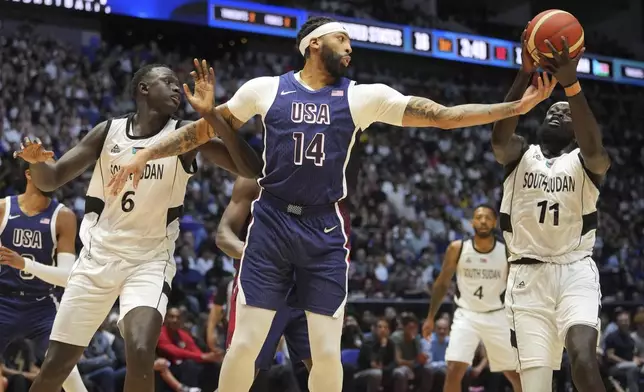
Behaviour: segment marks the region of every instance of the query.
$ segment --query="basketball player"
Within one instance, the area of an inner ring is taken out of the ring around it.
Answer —
[[[310,371],[311,365],[308,333],[306,318],[304,311],[291,308],[285,304],[277,312],[268,335],[255,362],[256,372],[270,369],[279,343],[282,335],[284,335],[292,362],[302,361]],[[229,256],[237,260],[241,258],[244,246],[244,242],[240,237],[250,217],[252,202],[259,196],[260,188],[256,180],[238,178],[234,185],[230,202],[226,208],[219,223],[216,240],[217,246]],[[229,320],[226,346],[228,349],[236,327],[236,300],[238,293],[237,278],[233,282],[232,292],[229,301]],[[210,318],[208,327],[214,329],[216,325],[210,325]],[[235,268],[239,272],[239,263]]]
[[[572,60],[569,56],[568,44],[564,41],[561,55],[547,42],[552,51],[552,59],[542,58],[542,65],[564,88],[568,101],[555,103],[549,108],[537,134],[539,144],[528,144],[523,137],[515,134],[518,117],[497,122],[493,129],[492,146],[497,161],[504,165],[506,174],[501,208],[500,223],[509,252],[510,269],[506,295],[506,301],[512,332],[512,344],[517,348],[522,387],[525,392],[550,391],[554,368],[559,370],[564,344],[570,356],[573,380],[578,390],[593,392],[605,391],[596,360],[601,295],[598,272],[592,256],[598,222],[596,206],[599,195],[599,188],[610,165],[610,160],[603,146],[599,127],[585,98],[576,74],[576,66],[582,54]],[[521,68],[506,98],[509,102],[521,95],[529,81],[534,65],[526,54]]]
[[[309,380],[311,392],[339,392],[342,384],[342,368],[340,360],[340,339],[347,293],[347,277],[349,252],[349,226],[345,198],[353,188],[359,165],[357,161],[359,135],[374,122],[383,122],[397,126],[455,128],[484,124],[526,112],[550,94],[542,85],[514,102],[489,105],[466,105],[446,107],[426,98],[405,96],[383,84],[358,85],[342,76],[350,64],[351,45],[347,31],[342,24],[325,17],[315,17],[305,23],[298,34],[297,45],[306,62],[303,70],[276,77],[259,77],[245,83],[229,102],[215,109],[211,106],[213,91],[200,91],[188,100],[208,123],[218,111],[235,130],[257,114],[261,115],[265,130],[264,167],[260,195],[252,210],[253,219],[250,225],[240,266],[237,326],[230,349],[223,362],[220,385],[223,392],[248,391],[253,379],[254,362],[269,331],[276,310],[282,306],[293,283],[298,287],[298,306],[306,311],[313,364]],[[141,173],[147,160],[186,152],[208,140],[211,136],[194,128],[168,137],[122,168],[113,186],[116,193],[131,174]],[[195,78],[210,77],[206,65]],[[219,133],[225,144],[235,137]]]
[[[85,216],[81,225],[80,236],[84,246],[69,279],[53,328],[49,350],[41,370],[30,390],[48,392],[58,390],[118,297],[120,305],[119,325],[126,343],[127,369],[125,392],[151,392],[154,388],[153,366],[156,346],[167,304],[170,285],[176,270],[173,255],[187,182],[196,169],[195,154],[158,160],[148,164],[141,177],[141,186],[136,190],[128,188],[116,196],[105,195],[106,179],[133,155],[172,133],[180,133],[181,120],[173,118],[181,97],[177,77],[167,66],[149,65],[136,72],[132,82],[133,94],[137,104],[137,112],[99,124],[71,150],[55,163],[44,163],[52,153],[44,150],[40,144],[25,140],[24,148],[16,154],[28,162],[33,182],[40,189],[51,191],[70,181],[96,162],[86,197]],[[246,163],[259,160],[253,149],[240,139],[239,144],[229,143],[230,154],[220,141],[209,141],[201,151],[206,158],[227,169],[248,176],[254,176],[256,168]],[[215,123],[227,128],[226,122],[215,119]],[[197,126],[208,127],[202,120]]]
[[[515,392],[521,392],[520,378],[515,371],[517,366],[513,349],[510,343],[510,330],[504,310],[504,304],[508,267],[506,248],[504,244],[497,241],[493,234],[497,219],[496,212],[492,207],[481,205],[474,210],[472,223],[475,233],[473,239],[452,241],[448,247],[440,274],[434,283],[429,313],[423,328],[423,336],[428,337],[433,329],[434,320],[453,277],[456,273],[457,290],[454,301],[458,307],[455,312],[446,354],[447,369],[444,392],[460,392],[462,379],[470,366],[481,341],[485,347],[491,372],[503,372],[512,385]]]
[[[0,356],[14,339],[26,338],[33,341],[40,354],[45,352],[60,299],[75,260],[75,243],[77,228],[76,216],[71,210],[51,198],[49,194],[41,191],[33,185],[29,168],[21,164],[25,178],[25,192],[19,195],[0,200],[0,329]],[[86,389],[77,368],[74,367],[62,386],[66,392],[84,392]]]

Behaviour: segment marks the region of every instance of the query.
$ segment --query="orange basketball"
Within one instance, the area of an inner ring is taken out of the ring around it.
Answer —
[[[551,9],[542,12],[533,18],[528,27],[526,34],[527,47],[533,59],[538,62],[540,53],[547,57],[552,58],[551,49],[543,42],[547,39],[561,53],[563,49],[561,37],[566,37],[569,48],[571,58],[575,57],[584,46],[584,29],[574,15],[562,10]]]

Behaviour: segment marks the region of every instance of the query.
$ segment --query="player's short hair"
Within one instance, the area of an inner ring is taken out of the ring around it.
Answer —
[[[498,217],[498,215],[496,209],[490,205],[486,204],[479,204],[474,208],[473,212],[479,209],[479,208],[483,208],[487,209],[491,211],[495,219],[499,218]]]
[[[332,18],[321,16],[315,16],[310,18],[303,24],[298,33],[296,39],[296,48],[298,48],[302,40],[315,29],[325,24],[337,21]],[[306,60],[310,55],[310,51],[307,47],[304,56]]]
[[[145,80],[145,79],[153,69],[158,68],[165,68],[172,69],[168,65],[164,64],[156,63],[152,63],[154,64],[149,64],[144,66],[140,68],[135,72],[131,81],[130,90],[132,97],[135,98],[137,97],[138,85]]]

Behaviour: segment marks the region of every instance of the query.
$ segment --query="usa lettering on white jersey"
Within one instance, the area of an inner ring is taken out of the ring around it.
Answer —
[[[530,258],[546,262],[565,264],[580,260],[592,255],[598,223],[598,216],[596,206],[600,191],[583,166],[579,148],[552,159],[545,158],[539,145],[531,145],[504,182],[500,221],[504,236],[510,255],[510,262],[523,258]]]

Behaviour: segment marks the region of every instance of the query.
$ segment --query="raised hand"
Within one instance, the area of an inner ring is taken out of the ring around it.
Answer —
[[[213,108],[215,103],[214,99],[215,85],[215,76],[213,68],[208,66],[206,60],[199,61],[195,57],[194,62],[195,70],[190,73],[194,81],[194,95],[190,90],[187,84],[183,83],[183,87],[186,98],[195,111],[202,115],[209,112]]]
[[[554,75],[562,86],[567,87],[573,84],[577,81],[577,66],[585,51],[585,48],[582,48],[575,58],[570,58],[570,52],[568,43],[565,37],[561,37],[563,49],[560,53],[552,44],[548,39],[544,41],[551,51],[552,59],[541,54],[541,62],[542,68]]]
[[[527,73],[531,73],[535,72],[538,66],[527,48],[527,40],[526,36],[528,27],[529,27],[529,22],[528,24],[522,33],[520,42],[522,43],[521,54],[521,70]]]
[[[45,150],[41,143],[40,139],[36,138],[32,141],[29,137],[25,137],[22,144],[21,142],[20,150],[13,153],[14,158],[20,158],[31,164],[46,162],[54,159],[54,153],[51,151]]]
[[[127,165],[122,165],[117,173],[112,176],[107,186],[110,190],[110,193],[114,196],[118,195],[122,190],[129,179],[132,178],[134,190],[136,189],[143,173],[148,159],[144,149],[137,152],[132,160]]]
[[[522,115],[528,112],[542,101],[550,97],[557,83],[557,79],[554,77],[550,78],[546,72],[543,72],[541,76],[536,76],[536,87],[534,82],[526,90],[521,100],[520,111]]]

